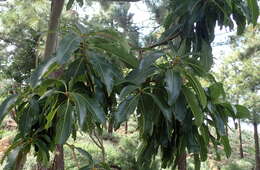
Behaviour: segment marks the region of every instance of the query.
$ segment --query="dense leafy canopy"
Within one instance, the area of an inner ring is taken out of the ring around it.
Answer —
[[[17,107],[16,119],[19,127],[19,132],[5,156],[14,157],[8,162],[15,166],[21,161],[19,155],[28,153],[32,146],[35,150],[37,158],[45,164],[50,160],[49,152],[54,150],[55,144],[65,144],[70,135],[75,139],[77,130],[89,133],[102,133],[107,119],[113,119],[115,129],[119,128],[120,124],[128,119],[131,114],[135,114],[138,119],[138,128],[140,132],[141,144],[137,159],[140,167],[148,168],[160,150],[163,167],[176,167],[180,157],[186,149],[193,155],[196,169],[200,169],[200,162],[207,160],[208,146],[212,143],[219,158],[218,145],[223,145],[227,158],[231,153],[228,137],[225,130],[229,117],[236,118],[242,115],[236,110],[246,109],[242,106],[236,106],[237,109],[225,100],[225,94],[221,83],[216,82],[213,76],[208,73],[213,63],[212,49],[210,44],[214,38],[214,31],[216,24],[227,27],[234,28],[234,21],[238,27],[238,33],[242,33],[245,27],[246,20],[255,24],[258,16],[256,1],[250,0],[246,5],[243,0],[233,1],[222,1],[218,0],[208,1],[197,0],[193,1],[188,0],[169,2],[168,15],[164,23],[165,29],[159,41],[150,47],[137,49],[142,55],[139,60],[135,56],[137,52],[130,47],[126,39],[119,33],[111,29],[86,28],[80,24],[71,27],[69,32],[63,37],[55,54],[38,67],[31,77],[30,84],[21,94],[7,98],[0,107],[0,121],[12,108]],[[199,83],[201,79],[207,81],[210,85],[206,87]],[[90,157],[86,152],[78,148],[79,152]],[[71,7],[73,1],[69,1],[67,8]],[[59,74],[59,79],[54,79],[55,74]],[[77,1],[80,5],[84,1]],[[168,49],[161,48],[166,45]]]

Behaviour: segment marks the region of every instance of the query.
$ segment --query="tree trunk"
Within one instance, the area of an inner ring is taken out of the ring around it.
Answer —
[[[49,20],[48,31],[45,48],[44,52],[44,56],[43,59],[45,59],[51,56],[54,52],[57,46],[57,31],[59,23],[59,21],[64,4],[64,0],[52,0],[51,7],[50,17]]]
[[[49,19],[48,32],[46,42],[43,59],[47,59],[48,58],[54,53],[56,48],[57,48],[57,32],[60,18],[64,4],[64,0],[52,0],[51,5],[50,17]],[[55,157],[54,158],[53,164],[51,168],[47,168],[43,167],[39,162],[37,165],[37,169],[40,170],[64,170],[64,159],[63,146],[61,145],[56,145]]]
[[[128,122],[126,120],[125,125],[125,134],[129,133],[128,132]]]
[[[260,170],[260,160],[259,145],[259,138],[258,134],[257,123],[255,122],[253,123],[254,129],[254,133],[255,147],[255,155],[256,165],[256,169],[254,170]]]
[[[51,166],[51,170],[64,170],[64,156],[63,149],[63,145],[59,144],[57,144],[56,147],[55,155],[52,167]]]
[[[242,137],[241,128],[240,119],[238,119],[238,128],[239,142],[240,158],[244,158],[243,149],[242,141]]]
[[[108,123],[108,132],[111,136],[113,132],[113,119],[111,117]]]
[[[178,162],[178,170],[186,170],[187,169],[186,156],[186,152],[184,152],[181,156],[179,161]]]

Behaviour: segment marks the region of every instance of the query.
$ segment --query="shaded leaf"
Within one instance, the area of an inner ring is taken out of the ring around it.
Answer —
[[[132,93],[134,91],[140,87],[133,85],[129,85],[125,87],[121,90],[119,97],[121,101],[122,100]]]
[[[161,96],[157,96],[153,94],[149,93],[147,94],[149,95],[153,98],[154,102],[155,102],[162,112],[164,116],[167,121],[172,122],[172,118],[173,114],[170,107],[167,104]]]
[[[192,75],[188,73],[186,73],[187,77],[189,81],[189,82],[194,90],[198,96],[199,101],[203,108],[205,108],[207,104],[207,100],[206,95],[203,88],[202,87],[200,83],[195,76]]]
[[[168,96],[168,105],[173,105],[176,101],[180,93],[182,84],[182,80],[179,72],[174,71],[176,70],[171,69],[169,71],[168,69],[166,73],[165,74],[165,79],[166,85],[165,89],[167,90]]]
[[[235,105],[237,113],[236,112],[236,117],[240,119],[250,119],[251,115],[250,116],[250,111],[245,107],[241,105]]]
[[[140,96],[138,95],[134,96],[129,96],[122,102],[120,104],[117,111],[114,113],[115,119],[115,127],[116,129],[119,128],[120,124],[125,121],[129,118],[130,114],[134,113],[135,110],[137,106]]]
[[[56,128],[55,143],[60,144],[65,144],[70,135],[72,128],[72,122],[73,124],[72,116],[73,108],[69,101],[65,104],[61,105],[61,106],[57,111],[60,117],[57,124]]]
[[[11,106],[16,102],[17,98],[17,94],[13,94],[15,95],[12,95],[6,98],[2,103],[0,107],[0,125],[1,123],[6,115],[7,115],[10,108],[10,106]]]
[[[69,58],[75,50],[79,48],[81,40],[81,37],[73,33],[68,33],[70,34],[65,35],[65,37],[60,41],[59,46],[56,53],[57,61],[59,64],[63,64],[66,63]]]
[[[56,63],[57,59],[56,57],[50,57],[39,66],[36,69],[32,74],[30,80],[30,84],[32,88],[34,88],[38,85],[39,85],[41,78],[47,73],[51,71],[50,68]]]
[[[197,101],[197,99],[191,90],[184,86],[182,89],[182,93],[183,92],[187,102],[190,107],[195,118],[195,123],[198,127],[199,126],[203,123],[203,114],[201,109]]]

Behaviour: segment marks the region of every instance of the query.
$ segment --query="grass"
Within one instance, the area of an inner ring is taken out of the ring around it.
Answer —
[[[103,136],[106,155],[106,162],[107,164],[119,167],[123,170],[140,170],[137,166],[136,159],[136,155],[138,143],[138,134],[134,120],[128,123],[129,132],[126,136],[124,133],[124,128],[118,130],[121,133],[113,133],[112,136],[105,132]],[[233,151],[231,157],[227,159],[224,155],[224,151],[221,151],[222,157],[222,161],[216,161],[214,158],[214,154],[205,162],[203,162],[201,166],[201,170],[216,169],[219,167],[224,170],[238,170],[251,169],[255,166],[254,155],[254,145],[253,136],[251,132],[243,131],[243,143],[245,159],[239,159],[238,140],[237,131],[229,131],[231,141],[230,141]],[[70,138],[67,143],[83,149],[92,155],[94,162],[99,163],[102,161],[102,155],[101,151],[93,142],[88,135],[79,133],[76,141]],[[65,159],[65,164],[66,170],[78,170],[78,167],[82,167],[87,164],[88,164],[89,160],[77,151],[72,152],[71,148],[65,145],[64,147]],[[26,170],[30,170],[35,167],[36,161],[33,152],[28,154],[28,155],[26,164],[24,168]],[[16,131],[0,130],[0,139],[6,137],[15,135]],[[160,164],[159,156],[158,156],[153,166],[150,170],[160,170],[159,166]],[[194,169],[193,162],[193,158],[188,158],[188,169]],[[3,169],[3,166],[0,166],[0,169]]]

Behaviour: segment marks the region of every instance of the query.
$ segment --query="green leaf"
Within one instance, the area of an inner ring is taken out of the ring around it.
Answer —
[[[222,83],[215,83],[209,87],[209,92],[210,96],[213,100],[217,100],[220,96],[224,96],[222,97],[225,98],[225,94]]]
[[[156,60],[162,56],[163,56],[166,54],[161,51],[154,51],[156,52],[152,52],[145,55],[140,62],[139,67],[140,70],[144,70],[151,66],[152,65],[153,65]]]
[[[29,99],[29,104],[28,108],[23,111],[22,114],[20,111],[19,114],[20,114],[18,123],[19,125],[19,130],[23,136],[27,136],[26,135],[31,132],[31,129],[34,123],[38,121],[39,118],[40,108],[38,101],[33,97]]]
[[[30,84],[32,88],[34,88],[41,83],[40,82],[40,81],[42,77],[46,74],[50,72],[50,68],[57,62],[57,58],[55,57],[50,57],[39,66],[36,69],[32,74],[30,81]]]
[[[129,95],[134,91],[140,87],[133,85],[129,85],[125,87],[121,90],[119,97],[121,101]]]
[[[179,72],[174,71],[176,70],[170,69],[165,73],[165,81],[166,85],[165,89],[167,90],[168,96],[168,105],[172,106],[176,101],[180,93],[182,84],[182,80]]]
[[[122,102],[120,104],[117,111],[114,113],[115,119],[115,127],[116,129],[119,128],[120,124],[128,119],[131,114],[134,113],[135,110],[137,106],[140,96],[138,95],[134,96],[129,96]]]
[[[80,118],[80,125],[82,125],[83,127],[85,120],[86,116],[86,112],[85,109],[92,114],[96,118],[98,122],[104,124],[106,121],[105,115],[104,111],[102,107],[95,98],[91,98],[87,96],[83,96],[83,95],[79,93],[72,92],[68,94],[73,97],[73,98],[77,105],[78,110]]]
[[[215,122],[217,129],[217,131],[220,133],[218,134],[222,136],[226,135],[225,127],[223,119],[221,118],[219,114],[215,112],[214,115]]]
[[[72,128],[72,122],[73,124],[72,116],[73,108],[71,104],[70,104],[68,100],[67,103],[62,105],[61,106],[58,110],[58,114],[60,117],[57,124],[56,128],[55,143],[58,144],[65,144],[70,135]]]
[[[240,119],[250,119],[251,115],[250,116],[250,111],[245,107],[241,105],[235,105],[237,113],[236,111],[236,117]]]
[[[195,118],[195,124],[200,127],[203,122],[203,114],[200,106],[199,105],[196,97],[190,89],[184,86],[183,85],[182,92],[183,92],[187,102],[190,107],[193,114]]]
[[[181,93],[177,99],[177,100],[173,107],[173,111],[175,116],[178,121],[182,122],[184,120],[187,113],[187,107],[186,103],[185,96]]]
[[[6,115],[7,115],[10,108],[16,101],[17,99],[17,94],[13,94],[15,95],[12,95],[6,98],[2,103],[0,107],[0,125],[1,123]]]
[[[75,0],[69,0],[68,4],[67,2],[66,10],[70,10]]]
[[[191,130],[187,135],[186,133],[187,142],[187,146],[189,153],[199,153],[200,151],[200,146],[195,137],[195,135]]]
[[[83,4],[83,0],[77,0],[77,4],[78,3],[80,7],[82,7],[84,3]]]
[[[107,43],[100,43],[96,44],[96,47],[104,50],[105,51],[118,57],[119,61],[120,60],[129,66],[133,67],[131,68],[136,68],[138,66],[138,62],[136,58],[125,49],[122,47],[120,47],[114,44],[110,43],[111,44]]]
[[[231,149],[232,151],[230,144],[229,145],[229,140],[227,136],[222,136],[221,138],[221,142],[224,146],[224,150],[226,154],[226,157],[229,158],[231,154]]]
[[[213,64],[213,60],[212,49],[210,45],[211,44],[209,44],[204,40],[202,40],[202,45],[201,43],[202,47],[201,50],[200,59],[199,61],[201,65],[207,73],[209,71]]]
[[[161,96],[157,96],[153,94],[149,93],[146,94],[150,95],[153,98],[154,102],[155,102],[162,112],[165,118],[168,122],[172,122],[172,118],[173,114],[170,107],[168,106],[166,102]]]
[[[74,148],[78,150],[77,151],[81,154],[86,158],[87,158],[87,159],[89,163],[89,164],[93,164],[93,159],[90,153],[89,153],[83,149],[78,147],[76,147]]]
[[[259,9],[258,5],[257,0],[247,0],[248,6],[249,7],[252,19],[253,26],[254,25],[258,24],[257,23],[257,21],[259,14]]]
[[[140,134],[143,136],[148,136],[146,135],[152,136],[154,126],[153,125],[157,123],[158,118],[159,114],[158,116],[159,109],[153,100],[149,95],[145,94],[142,94],[140,100],[138,104],[137,112],[138,116],[139,114],[141,115],[139,120],[138,125],[140,125]]]
[[[96,54],[95,56],[93,53],[90,61],[94,67],[94,69],[98,75],[101,79],[101,80],[106,86],[107,91],[108,95],[110,95],[113,89],[115,83],[120,80],[122,79],[122,75],[119,70],[116,69],[113,65],[113,64],[106,61],[105,57],[102,57]]]
[[[65,35],[65,37],[60,41],[59,46],[57,50],[56,57],[57,57],[57,61],[59,64],[63,64],[67,62],[67,61],[74,51],[80,48],[81,37],[73,33],[68,33],[70,34]]]
[[[202,87],[200,83],[195,76],[192,75],[186,72],[187,80],[188,78],[189,82],[194,90],[198,96],[198,98],[202,107],[205,108],[207,104],[207,98],[203,88]]]
[[[22,147],[20,146],[18,147],[17,147],[11,150],[8,154],[7,158],[7,162],[4,168],[2,169],[5,170],[16,170],[22,168],[20,167],[22,163],[23,162],[21,162],[26,153],[23,153],[22,151]]]
[[[132,71],[127,75],[125,79],[127,79],[124,81],[128,82],[135,83],[133,84],[139,85],[145,82],[147,78],[148,78],[156,74],[157,68],[153,66],[152,66],[150,67],[149,67],[145,69],[139,70],[141,69],[136,69]]]
[[[83,96],[77,93],[70,93],[70,94],[72,97],[72,101],[74,101],[76,106],[79,118],[79,124],[81,128],[84,126],[86,119],[87,113],[86,98]]]

